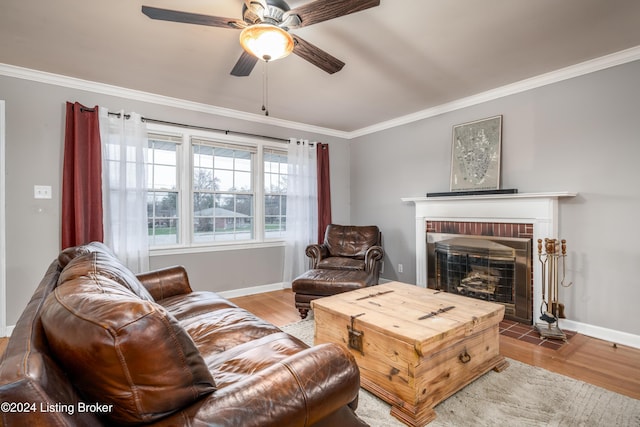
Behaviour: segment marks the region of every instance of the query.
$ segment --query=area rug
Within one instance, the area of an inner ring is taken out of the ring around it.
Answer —
[[[562,426],[640,426],[640,401],[611,391],[536,367],[509,359],[510,367],[499,373],[491,371],[435,407],[437,417],[429,426]],[[357,414],[372,427],[403,427],[403,423],[390,415],[390,405],[361,388]],[[306,320],[282,327],[284,331],[300,339],[309,345],[313,345],[313,320]]]

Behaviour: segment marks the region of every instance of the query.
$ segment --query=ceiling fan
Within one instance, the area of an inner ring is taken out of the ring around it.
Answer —
[[[266,61],[274,60],[285,56],[292,52],[330,74],[340,71],[345,63],[296,35],[289,33],[290,29],[300,28],[380,5],[380,0],[316,0],[293,9],[283,0],[245,0],[242,10],[242,19],[228,18],[164,9],[147,6],[142,6],[142,13],[152,19],[242,30],[240,40],[244,50],[232,70],[230,75],[239,76],[249,76],[259,59]],[[280,52],[264,51],[254,45],[258,37],[266,34],[280,44]]]

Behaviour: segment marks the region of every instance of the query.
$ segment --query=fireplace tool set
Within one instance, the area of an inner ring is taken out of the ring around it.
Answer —
[[[540,310],[541,313],[540,320],[547,323],[536,323],[536,329],[542,337],[546,338],[566,340],[566,334],[558,327],[558,318],[565,318],[564,309],[564,304],[560,303],[558,299],[558,285],[565,287],[571,286],[572,282],[565,284],[566,239],[561,240],[544,238],[544,253],[542,239],[538,239],[538,258],[542,266],[542,302]],[[562,274],[560,282],[559,280],[560,272],[558,267],[560,259],[562,262]]]

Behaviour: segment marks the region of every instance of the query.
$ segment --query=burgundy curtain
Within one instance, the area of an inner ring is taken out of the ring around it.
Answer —
[[[324,240],[325,229],[332,222],[331,213],[330,171],[329,162],[329,144],[316,143],[317,157],[317,194],[318,200],[318,243],[322,244]]]
[[[85,107],[80,104],[67,102],[66,107],[66,119],[62,193],[62,249],[94,241],[103,241],[103,221],[101,175],[102,170],[98,107],[90,108]]]

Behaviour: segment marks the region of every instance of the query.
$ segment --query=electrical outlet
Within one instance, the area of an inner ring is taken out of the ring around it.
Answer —
[[[34,198],[37,199],[51,199],[52,197],[52,188],[51,186],[41,185],[34,185]]]
[[[403,264],[398,264],[398,273],[403,273]]]

